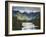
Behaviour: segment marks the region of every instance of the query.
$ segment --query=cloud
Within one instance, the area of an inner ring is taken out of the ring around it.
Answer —
[[[20,10],[19,9],[20,13],[24,13],[24,10]]]

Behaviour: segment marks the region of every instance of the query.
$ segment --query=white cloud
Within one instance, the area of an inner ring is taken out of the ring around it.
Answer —
[[[24,13],[24,10],[18,10],[22,13]]]

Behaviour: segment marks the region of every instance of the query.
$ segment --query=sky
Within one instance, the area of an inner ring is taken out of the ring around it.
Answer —
[[[14,7],[13,5],[13,10],[16,11],[18,10],[22,13],[24,13],[25,10],[26,13],[35,12],[33,13],[37,12],[40,12],[40,8],[32,7]]]

